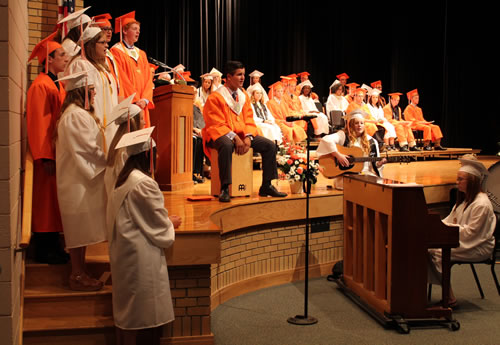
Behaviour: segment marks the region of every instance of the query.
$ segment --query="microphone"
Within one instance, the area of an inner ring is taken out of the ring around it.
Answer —
[[[148,61],[160,67],[165,68],[173,72],[173,73],[178,75],[181,79],[185,81],[185,78],[178,72],[171,67],[160,61],[155,59],[152,57],[148,57]]]
[[[297,116],[287,116],[286,119],[287,122],[299,121],[300,120],[306,120],[304,121],[310,120],[318,117],[316,116],[318,115],[310,114],[305,114],[307,115]]]

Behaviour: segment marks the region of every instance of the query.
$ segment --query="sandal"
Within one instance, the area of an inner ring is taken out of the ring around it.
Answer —
[[[69,279],[69,286],[71,290],[78,291],[97,291],[103,289],[103,282],[99,280],[89,277],[87,274],[83,273],[75,276],[71,275]]]

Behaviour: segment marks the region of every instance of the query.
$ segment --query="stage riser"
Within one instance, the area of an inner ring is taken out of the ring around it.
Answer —
[[[25,288],[28,292],[32,288],[36,288],[42,286],[68,287],[68,279],[70,274],[71,268],[69,264],[65,265],[55,265],[33,264],[26,264],[26,275]],[[109,263],[87,263],[87,272],[92,276],[98,278],[104,273],[110,271]]]
[[[114,326],[106,329],[92,330],[69,331],[49,332],[42,332],[24,333],[23,345],[40,345],[44,344],[57,345],[116,345]]]

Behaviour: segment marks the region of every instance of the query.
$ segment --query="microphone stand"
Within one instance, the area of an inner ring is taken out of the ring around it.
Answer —
[[[305,240],[305,269],[304,292],[304,315],[297,315],[294,317],[289,317],[286,322],[297,325],[310,325],[318,323],[318,319],[312,316],[308,315],[308,291],[309,269],[309,201],[311,186],[311,178],[313,173],[310,169],[309,161],[310,155],[310,139],[308,135],[306,138],[306,151],[307,161],[306,180],[304,183],[306,191],[306,207]],[[306,121],[308,126],[312,126],[311,122],[312,118],[305,118],[301,119]]]
[[[161,67],[169,70],[175,74],[177,74],[185,83],[185,79],[182,74],[175,70],[171,67],[164,63],[151,57],[148,57],[148,61]]]

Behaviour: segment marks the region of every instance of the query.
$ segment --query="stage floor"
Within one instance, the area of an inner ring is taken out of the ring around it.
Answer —
[[[164,192],[165,205],[169,213],[181,216],[184,221],[177,231],[213,231],[217,228],[210,218],[212,214],[223,209],[239,205],[260,203],[279,198],[258,197],[258,190],[262,181],[262,170],[253,170],[253,194],[249,197],[240,197],[232,198],[230,203],[220,203],[217,198],[207,201],[187,201],[188,196],[210,196],[210,180],[207,179],[204,183],[195,185],[178,191]],[[446,186],[447,190],[456,183],[456,173],[460,166],[459,160],[435,160],[431,161],[420,161],[408,163],[390,163],[385,165],[383,171],[384,178],[390,179],[407,183],[418,183],[430,188],[435,187]],[[342,191],[331,189],[326,186],[332,185],[333,180],[324,178],[320,173],[318,181],[312,188],[311,197],[317,197],[331,195],[341,195]],[[290,194],[290,189],[287,181],[279,180],[274,182],[278,190],[289,194],[285,199],[305,198],[305,194]],[[478,157],[483,163],[488,168],[500,159],[494,156]]]

